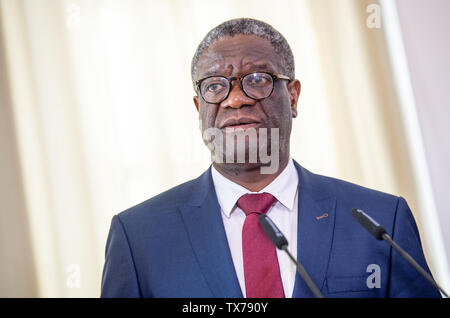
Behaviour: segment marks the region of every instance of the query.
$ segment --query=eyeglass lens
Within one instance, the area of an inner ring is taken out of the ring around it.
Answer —
[[[242,88],[246,95],[254,99],[262,99],[269,96],[273,89],[273,79],[271,75],[266,73],[257,73],[246,74],[242,79]],[[208,103],[221,103],[227,96],[231,86],[228,79],[224,77],[219,76],[215,77],[211,77],[206,79],[201,82],[200,90],[203,97]]]

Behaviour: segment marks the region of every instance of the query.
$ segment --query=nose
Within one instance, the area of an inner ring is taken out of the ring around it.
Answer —
[[[231,90],[228,96],[220,105],[225,108],[228,107],[235,108],[239,108],[245,105],[253,105],[257,102],[255,100],[247,96],[243,91],[240,86],[238,81],[234,81],[232,84]]]

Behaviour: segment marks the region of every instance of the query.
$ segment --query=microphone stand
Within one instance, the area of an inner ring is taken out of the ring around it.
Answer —
[[[302,265],[298,262],[297,261],[287,249],[287,245],[284,245],[280,248],[285,251],[291,260],[295,263],[297,270],[302,278],[303,278],[305,282],[309,288],[316,298],[324,298],[324,297],[321,293],[317,287],[313,282],[309,275]]]
[[[380,237],[387,242],[396,250],[401,254],[403,258],[407,260],[421,275],[425,278],[437,289],[447,298],[449,298],[447,294],[436,282],[418,263],[404,250],[394,241],[391,238],[387,233],[385,233]]]

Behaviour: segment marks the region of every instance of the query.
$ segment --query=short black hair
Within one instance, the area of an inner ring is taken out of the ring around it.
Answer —
[[[218,39],[228,36],[241,35],[254,35],[269,40],[275,51],[280,56],[283,63],[283,73],[291,79],[295,79],[295,67],[294,58],[290,46],[282,34],[269,24],[259,20],[248,18],[239,18],[226,21],[217,26],[208,32],[204,38],[198,46],[191,63],[191,76],[194,88],[195,90],[195,79],[197,75],[197,64],[203,52]]]

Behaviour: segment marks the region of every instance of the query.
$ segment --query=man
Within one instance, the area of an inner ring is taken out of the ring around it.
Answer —
[[[314,174],[302,167],[290,157],[289,146],[292,121],[297,115],[297,103],[301,88],[300,82],[295,79],[293,55],[284,37],[270,25],[253,19],[235,19],[223,23],[209,32],[200,44],[192,61],[192,78],[196,94],[193,101],[199,114],[204,140],[212,154],[213,165],[197,179],[182,184],[113,217],[107,244],[101,296],[109,297],[313,297],[312,293],[296,271],[296,267],[283,252],[275,249],[258,222],[259,214],[266,214],[284,233],[289,243],[288,249],[302,264],[325,297],[440,297],[439,293],[387,244],[376,240],[355,221],[350,212],[353,207],[361,208],[385,227],[391,237],[403,247],[428,271],[416,225],[406,201],[402,198],[368,189],[339,180]]]

